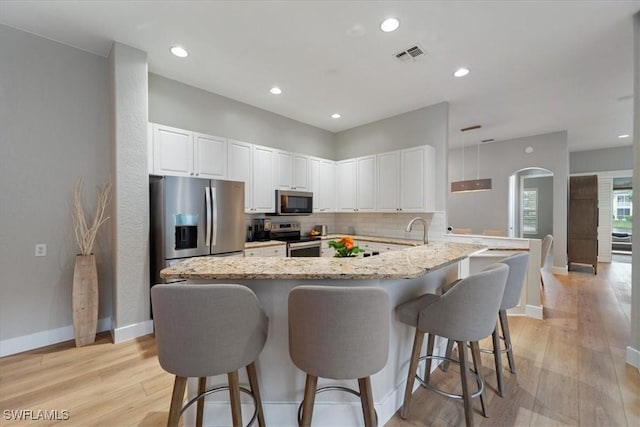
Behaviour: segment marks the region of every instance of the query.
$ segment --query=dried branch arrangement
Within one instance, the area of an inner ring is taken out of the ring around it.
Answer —
[[[90,255],[100,226],[110,218],[106,214],[106,210],[111,200],[111,182],[96,186],[97,198],[95,215],[90,225],[82,205],[82,200],[83,178],[80,177],[74,189],[73,210],[73,218],[76,241],[80,250],[81,255]]]

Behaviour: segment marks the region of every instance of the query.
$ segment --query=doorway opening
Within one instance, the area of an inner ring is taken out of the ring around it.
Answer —
[[[543,168],[533,167],[519,170],[513,173],[509,179],[509,237],[541,239],[548,234],[553,234],[553,173],[549,170]]]
[[[632,251],[632,232],[633,210],[632,202],[633,196],[632,177],[617,177],[612,180],[613,188],[612,186],[611,210],[612,216],[611,239],[611,249],[613,254],[630,256]]]

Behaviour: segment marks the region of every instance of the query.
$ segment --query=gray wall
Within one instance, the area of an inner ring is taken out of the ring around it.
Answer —
[[[524,189],[538,189],[538,229],[536,234],[525,234],[524,238],[537,238],[541,239],[548,234],[553,234],[553,177],[532,177],[524,179]]]
[[[330,132],[209,92],[154,74],[149,74],[149,120],[152,122],[267,146],[294,152],[331,159],[335,158],[334,141],[334,134]]]
[[[368,155],[420,145],[432,145],[436,151],[436,175],[437,183],[445,183],[447,179],[448,133],[449,103],[445,102],[374,122],[348,130],[336,134],[336,160]],[[436,210],[447,210],[446,201],[447,188],[443,185],[436,185]]]
[[[622,170],[629,170],[633,169],[633,158],[632,151],[633,145],[602,149],[573,152],[569,153],[570,169],[570,174],[581,173],[600,172]]]
[[[72,325],[71,295],[74,259],[77,252],[71,214],[73,188],[79,176],[85,178],[85,200],[87,209],[95,209],[95,185],[107,181],[110,170],[108,96],[109,92],[107,59],[5,26],[0,26],[0,107],[0,340],[12,338]],[[99,233],[94,249],[98,265],[100,301],[99,318],[112,316],[110,222]],[[47,257],[34,257],[35,243],[47,243]]]
[[[550,170],[554,175],[553,231],[554,239],[554,266],[562,269],[566,268],[567,200],[568,165],[567,136],[565,131],[485,144],[480,147],[480,178],[492,178],[493,190],[474,193],[448,193],[448,222],[451,227],[471,227],[475,233],[480,233],[486,228],[508,230],[508,215],[509,209],[508,184],[509,176],[523,169],[536,167]],[[449,182],[460,180],[462,176],[462,149],[451,150],[449,157]],[[477,177],[476,147],[465,148],[465,180]],[[524,149],[529,146],[535,150],[530,154],[526,154]]]
[[[640,190],[640,11],[634,15],[634,120],[633,127],[634,131],[633,154],[633,166],[634,170],[633,181],[633,187]],[[636,249],[637,250],[633,250],[632,259],[632,286],[631,309],[630,343],[627,355],[627,362],[634,362],[634,366],[640,369],[640,267],[640,250]],[[640,221],[633,221],[632,231],[635,236],[640,236]],[[640,197],[635,197],[633,201],[633,207],[636,212],[640,212]]]

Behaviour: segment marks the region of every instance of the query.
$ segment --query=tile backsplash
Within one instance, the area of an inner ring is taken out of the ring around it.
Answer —
[[[316,225],[327,224],[329,234],[351,234],[365,236],[391,237],[421,240],[423,231],[421,223],[416,223],[411,232],[405,232],[406,226],[413,217],[420,216],[428,222],[428,240],[442,240],[446,230],[446,212],[417,213],[331,213],[315,214],[308,216],[270,217],[273,223],[279,223],[295,221],[301,223],[301,230],[304,235]],[[247,227],[253,218],[264,218],[266,215],[255,214],[246,216]]]

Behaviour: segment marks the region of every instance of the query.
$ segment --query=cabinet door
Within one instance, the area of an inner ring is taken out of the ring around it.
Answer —
[[[400,196],[400,210],[411,212],[422,212],[433,211],[435,206],[435,161],[433,148],[429,146],[422,146],[413,148],[407,149],[401,151],[400,165],[400,184],[399,188]]]
[[[356,185],[357,211],[374,211],[376,207],[375,203],[376,173],[376,160],[375,156],[365,156],[357,159],[357,178]]]
[[[221,179],[226,179],[227,175],[227,143],[226,139],[198,133],[194,134],[194,151],[195,175],[202,178]]]
[[[376,203],[377,211],[386,212],[394,212],[399,210],[399,191],[400,187],[399,176],[400,152],[394,151],[377,155],[377,196]]]
[[[282,151],[275,151],[275,185],[277,189],[287,190],[292,188],[293,162],[293,153]]]
[[[356,202],[356,159],[351,159],[342,161],[336,163],[336,182],[337,204],[337,210],[344,212],[355,212],[357,207]]]
[[[309,182],[310,186],[309,190],[313,193],[313,212],[321,212],[322,207],[324,203],[323,198],[325,197],[321,192],[321,165],[322,159],[310,157],[309,162]]]
[[[292,188],[296,190],[307,191],[310,189],[309,176],[310,173],[309,168],[309,157],[304,155],[298,154],[294,154],[293,159]]]
[[[320,212],[332,212],[336,210],[336,161],[322,159],[320,165],[320,187],[321,199]]]
[[[229,140],[228,145],[228,171],[227,175],[229,180],[245,182],[245,212],[253,212],[252,193],[252,144],[238,141]]]
[[[185,130],[154,124],[153,127],[154,134],[153,141],[153,153],[154,173],[160,175],[189,176],[193,175],[193,133]]]
[[[275,211],[275,197],[274,174],[275,150],[264,146],[253,145],[253,212],[264,212],[271,213]]]

